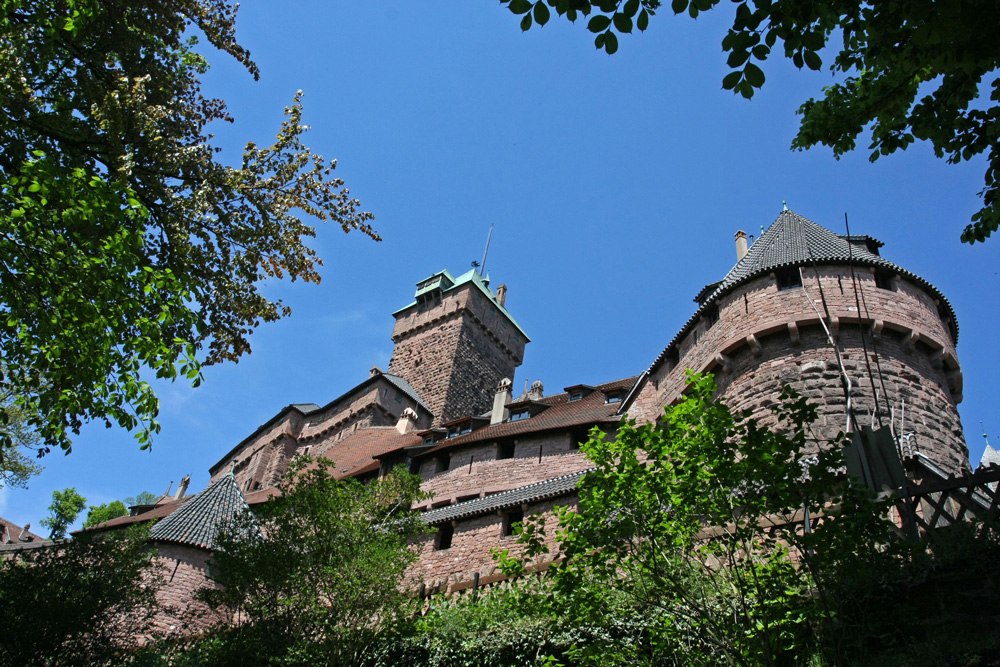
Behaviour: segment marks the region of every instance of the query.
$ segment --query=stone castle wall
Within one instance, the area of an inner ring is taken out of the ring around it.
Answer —
[[[898,427],[904,400],[906,419],[900,434],[915,433],[917,448],[950,471],[966,467],[968,455],[956,406],[961,400],[962,377],[951,332],[939,313],[939,305],[918,286],[899,278],[891,278],[886,289],[877,285],[872,271],[855,270],[866,305],[859,314],[848,266],[829,266],[801,268],[802,286],[779,291],[774,275],[760,276],[719,299],[717,322],[703,317],[678,343],[676,357],[666,359],[651,375],[628,414],[641,421],[655,418],[665,406],[678,401],[685,386],[685,369],[715,372],[721,393],[734,409],[748,409],[765,423],[772,421],[768,407],[776,401],[781,385],[788,384],[820,405],[819,437],[830,438],[845,427],[846,406],[835,355],[823,332],[820,315],[825,319],[824,298],[833,323],[832,330],[854,388],[852,402],[860,423],[869,424],[875,395],[868,374],[859,326],[864,327],[866,344],[885,425],[890,421],[885,396],[894,409]],[[878,379],[872,337],[877,348],[882,380]]]
[[[154,616],[152,625],[158,635],[187,634],[198,631],[224,619],[221,615],[215,614],[204,604],[194,599],[193,592],[206,587],[216,587],[209,574],[210,551],[171,543],[155,542],[157,553],[155,560],[159,565],[164,582],[157,592],[157,599],[160,604],[160,611]]]

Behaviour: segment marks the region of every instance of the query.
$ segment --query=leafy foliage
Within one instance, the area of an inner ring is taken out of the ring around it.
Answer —
[[[247,514],[226,530],[214,559],[219,589],[205,589],[198,595],[212,607],[241,620],[237,626],[219,629],[218,653],[200,656],[202,662],[218,664],[271,664],[270,660],[297,663],[355,664],[377,635],[404,619],[411,605],[400,584],[405,569],[417,556],[407,545],[410,538],[427,531],[427,527],[409,507],[420,495],[418,478],[399,469],[366,485],[354,479],[335,480],[332,465],[326,458],[307,465],[308,459],[298,458],[280,488],[280,494],[263,505],[254,516]]]
[[[843,76],[842,81],[826,88],[822,100],[811,99],[801,106],[802,124],[791,148],[804,149],[820,144],[830,146],[838,157],[855,148],[859,134],[871,127],[870,160],[905,149],[917,139],[930,142],[936,155],[956,164],[985,153],[987,157],[982,209],[976,213],[960,237],[966,243],[982,242],[1000,227],[1000,78],[994,78],[1000,65],[1000,51],[995,36],[1000,28],[1000,9],[990,0],[932,0],[872,2],[867,0],[824,0],[812,3],[795,0],[734,0],[736,9],[731,26],[721,43],[731,70],[722,80],[722,87],[748,99],[766,82],[762,64],[777,50],[801,69],[822,70],[825,56],[833,73]],[[618,49],[618,35],[644,29],[661,2],[654,0],[500,0],[515,14],[522,15],[521,30],[548,22],[551,7],[571,21],[588,15],[587,29],[597,34],[594,45],[612,55]],[[671,0],[672,12],[695,18],[721,4],[719,0]]]
[[[65,539],[68,528],[75,522],[78,515],[86,506],[86,498],[77,493],[74,486],[60,491],[53,491],[53,501],[49,508],[50,516],[41,520],[41,525],[51,530],[50,540]]]
[[[122,501],[116,500],[111,502],[95,506],[90,506],[88,513],[83,525],[85,529],[115,518],[121,517],[128,514],[128,509]]]
[[[9,371],[0,376],[0,389],[11,394],[47,447],[71,448],[69,437],[89,419],[134,430],[144,448],[157,430],[157,397],[140,375],[143,368],[159,378],[201,381],[201,365],[236,359],[250,351],[248,335],[260,322],[276,320],[291,311],[261,294],[258,283],[268,276],[318,282],[318,257],[302,240],[315,234],[298,216],[305,214],[377,237],[366,214],[332,173],[335,165],[303,146],[301,93],[295,96],[272,146],[262,148],[248,142],[239,167],[220,164],[206,128],[212,121],[231,121],[223,101],[202,95],[199,78],[207,69],[207,60],[195,50],[199,32],[216,48],[239,60],[255,78],[258,70],[235,38],[235,6],[224,0],[154,0],[138,4],[121,0],[3,0],[0,5],[0,144],[0,337],[0,353]],[[0,446],[8,452],[14,439],[0,429]]]
[[[155,594],[161,580],[146,543],[147,531],[141,527],[97,536],[83,536],[55,547],[18,552],[11,560],[0,560],[0,605],[3,609],[5,641],[0,642],[0,665],[115,664],[121,662],[121,653],[137,646],[139,637],[148,630],[148,622],[157,609]]]
[[[22,406],[18,404],[14,394],[0,385],[0,487],[7,485],[26,488],[28,479],[41,472],[42,467],[31,459],[36,458],[43,447],[41,439],[36,430],[32,428]],[[0,375],[7,375],[6,366],[0,362]]]

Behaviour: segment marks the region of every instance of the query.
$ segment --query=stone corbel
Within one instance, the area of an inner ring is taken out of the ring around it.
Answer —
[[[912,352],[915,348],[916,343],[918,342],[920,337],[918,331],[911,329],[905,336],[903,344],[904,350],[908,352]]]
[[[762,353],[762,348],[760,343],[754,334],[749,334],[746,338],[746,342],[751,348],[752,353],[756,357],[760,357]]]
[[[884,326],[884,321],[875,319],[871,325],[871,332],[873,340],[877,342],[881,341],[882,333]]]
[[[728,374],[732,371],[731,358],[721,352],[717,352],[715,357],[715,361],[723,368],[723,372]]]
[[[952,393],[956,403],[960,402],[963,391],[963,377],[961,369],[955,369],[946,373],[946,378],[949,389]]]
[[[947,352],[945,348],[942,348],[930,354],[930,361],[933,368],[938,369],[944,365],[944,361],[947,355]]]
[[[788,322],[787,327],[790,338],[792,344],[797,346],[801,343],[799,330],[796,322]]]

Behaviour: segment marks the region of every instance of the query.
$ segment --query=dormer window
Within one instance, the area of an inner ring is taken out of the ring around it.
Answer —
[[[434,438],[433,434],[428,434],[423,437],[422,444],[427,445],[429,445],[434,443]]]
[[[581,390],[570,391],[568,399],[571,402],[581,400],[583,397],[583,391]]]
[[[514,422],[526,420],[530,417],[530,410],[526,408],[515,412],[511,412],[509,420],[510,422]]]
[[[606,394],[605,401],[606,404],[612,404],[619,403],[623,400],[624,396],[624,392],[618,391],[614,392],[610,392]]]

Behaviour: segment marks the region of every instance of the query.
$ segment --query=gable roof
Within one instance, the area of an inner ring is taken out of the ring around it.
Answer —
[[[153,526],[149,536],[151,540],[179,543],[211,550],[217,547],[216,541],[221,527],[238,516],[242,512],[249,511],[249,507],[232,474],[226,474],[203,491],[199,493]]]
[[[635,384],[636,376],[593,386],[597,390],[576,401],[568,401],[568,392],[544,397],[540,403],[552,406],[527,419],[484,426],[467,434],[440,441],[437,445],[416,456],[430,455],[442,450],[485,440],[490,440],[551,430],[594,425],[604,423],[617,423],[620,419],[618,413],[619,403],[605,403],[605,397],[607,393],[628,391]],[[507,405],[518,404],[514,401]]]
[[[401,435],[394,425],[393,426],[367,427],[359,430],[332,445],[318,456],[331,460],[335,463],[334,476],[338,479],[365,472],[379,465],[376,457],[411,446],[420,444],[422,438],[414,432]]]
[[[903,276],[923,287],[943,305],[950,317],[949,327],[956,344],[958,339],[958,325],[952,305],[935,286],[913,273],[881,257],[877,252],[882,242],[865,235],[841,236],[788,209],[782,211],[768,229],[749,247],[746,255],[730,270],[722,281],[708,284],[694,299],[702,304],[651,365],[648,372],[654,371],[697,322],[704,312],[721,297],[740,285],[779,268],[827,264],[846,264],[850,262],[858,266],[880,267]]]

